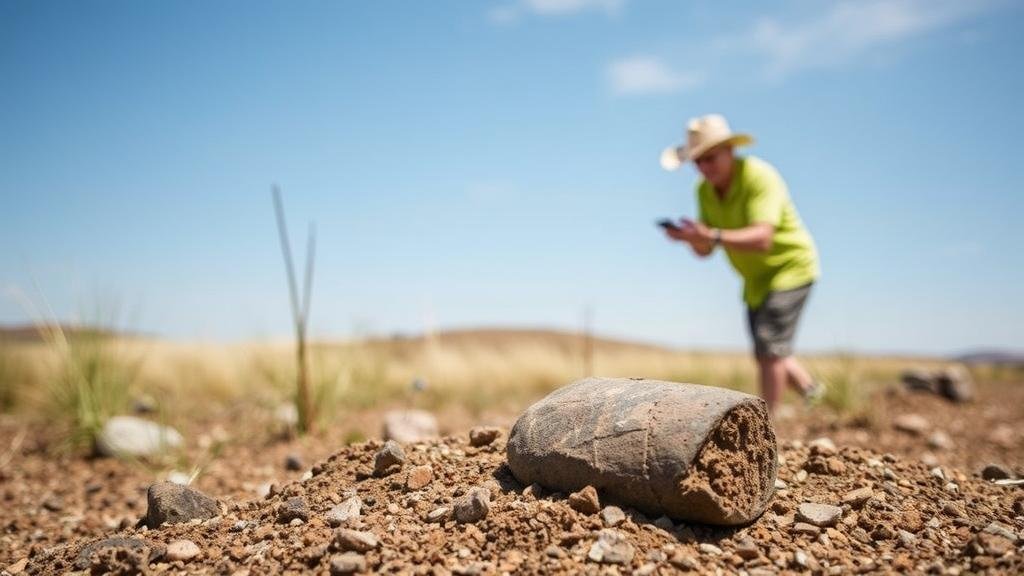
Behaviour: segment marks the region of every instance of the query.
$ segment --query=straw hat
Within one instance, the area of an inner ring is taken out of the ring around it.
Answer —
[[[660,159],[661,165],[665,170],[674,171],[687,161],[693,161],[712,148],[721,144],[728,144],[734,146],[740,146],[752,144],[755,140],[750,134],[733,133],[724,117],[717,114],[711,114],[691,119],[687,125],[687,139],[685,145],[665,149],[662,153]]]

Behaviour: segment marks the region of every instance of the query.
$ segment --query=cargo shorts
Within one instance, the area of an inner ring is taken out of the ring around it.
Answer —
[[[811,283],[794,289],[769,292],[763,303],[757,308],[748,308],[747,312],[749,328],[754,345],[754,353],[757,358],[784,358],[793,354],[793,341],[795,336],[797,325],[813,284]]]

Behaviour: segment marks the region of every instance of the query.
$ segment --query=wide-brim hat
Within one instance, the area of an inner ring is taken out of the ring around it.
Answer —
[[[677,169],[686,162],[695,160],[709,150],[719,145],[742,146],[754,143],[754,137],[748,134],[732,132],[725,118],[717,114],[711,114],[691,119],[687,124],[687,136],[685,144],[667,148],[662,153],[660,159],[661,166],[666,170],[672,171]]]

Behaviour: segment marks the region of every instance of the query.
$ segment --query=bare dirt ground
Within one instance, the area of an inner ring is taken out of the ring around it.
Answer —
[[[777,423],[781,462],[776,495],[768,511],[750,526],[728,529],[676,523],[625,509],[625,519],[616,523],[613,512],[587,513],[570,507],[567,494],[548,494],[516,483],[504,465],[504,434],[484,447],[469,446],[465,415],[441,416],[454,435],[429,443],[404,446],[407,460],[400,470],[381,478],[370,475],[379,440],[344,446],[342,423],[312,437],[284,441],[251,424],[222,432],[216,425],[200,425],[184,459],[202,470],[191,486],[221,501],[221,514],[213,519],[152,529],[140,525],[147,508],[146,489],[164,473],[148,465],[73,455],[56,456],[44,429],[28,429],[14,420],[0,420],[0,566],[10,574],[99,573],[248,574],[373,572],[415,574],[585,573],[656,574],[690,571],[701,573],[1024,573],[1024,486],[1000,486],[979,477],[982,466],[996,462],[1012,475],[1024,475],[1024,383],[981,383],[974,402],[960,406],[934,396],[891,389],[877,394],[864,418],[841,418],[802,408]],[[475,522],[459,522],[451,517],[452,504],[478,485],[490,489],[487,517]],[[327,511],[354,495],[361,500],[361,515],[338,528],[327,523]],[[833,504],[843,509],[837,520],[813,523],[800,514],[801,503]],[[921,416],[911,426],[895,427],[910,414]],[[813,441],[821,436],[831,439],[837,450]],[[197,550],[182,549],[181,540],[193,542]],[[364,415],[372,427],[376,414]]]

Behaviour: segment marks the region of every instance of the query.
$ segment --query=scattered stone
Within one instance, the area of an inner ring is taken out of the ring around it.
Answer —
[[[982,479],[991,481],[1005,479],[1012,479],[1013,476],[1011,472],[1005,468],[995,463],[990,463],[983,468],[981,472]]]
[[[800,520],[819,527],[827,527],[834,526],[838,521],[842,514],[842,508],[832,505],[816,503],[803,503],[798,506],[797,516]]]
[[[467,494],[456,499],[453,503],[453,513],[456,520],[461,523],[474,523],[486,518],[490,510],[490,492],[487,488],[476,487],[469,490]]]
[[[666,531],[672,531],[675,527],[674,522],[668,517],[663,515],[658,518],[653,522],[656,527]]]
[[[587,378],[557,390],[527,409],[512,428],[507,445],[507,461],[512,472],[523,485],[537,482],[556,490],[575,491],[589,484],[602,486],[602,494],[654,517],[664,514],[673,518],[709,524],[730,525],[750,523],[766,509],[773,494],[777,467],[775,434],[763,399],[722,388],[639,379]],[[719,470],[730,471],[722,477]]]
[[[201,550],[192,540],[183,539],[169,543],[166,548],[164,555],[164,559],[172,562],[177,561],[187,562],[192,559],[197,557],[201,554]]]
[[[329,568],[331,576],[339,576],[367,571],[367,564],[364,556],[354,552],[347,552],[345,553],[331,556]]]
[[[610,564],[630,564],[634,555],[634,548],[625,535],[613,529],[601,529],[598,538],[591,546],[588,553],[588,559],[595,562]]]
[[[183,437],[175,429],[133,416],[115,416],[107,420],[96,438],[95,449],[100,456],[143,458],[157,455],[166,451],[180,448],[184,442]]]
[[[735,548],[735,553],[741,558],[745,560],[752,560],[756,558],[760,555],[760,551],[757,545],[751,537],[743,537],[737,541]]]
[[[146,524],[151,528],[157,528],[164,523],[175,524],[189,521],[194,519],[205,520],[220,515],[220,508],[217,501],[194,489],[169,482],[160,482],[150,486],[147,492],[147,503]]]
[[[941,450],[949,450],[953,448],[954,444],[950,436],[945,432],[941,430],[934,430],[929,436],[927,442],[930,448]]]
[[[439,437],[437,419],[428,412],[420,410],[391,410],[384,415],[383,434],[384,438],[407,444],[421,442]]]
[[[304,522],[309,519],[310,511],[307,503],[304,498],[296,496],[288,499],[278,508],[277,519],[278,523],[289,523],[296,519]]]
[[[344,528],[340,528],[335,531],[333,542],[335,548],[344,551],[366,552],[375,549],[379,546],[379,542],[377,538],[372,532],[355,530]]]
[[[443,506],[433,510],[427,514],[426,518],[428,522],[433,523],[441,522],[448,517],[450,511],[448,507],[443,507]]]
[[[776,478],[775,481],[774,486],[776,490],[784,490],[788,488],[788,486],[786,482],[779,478]]]
[[[898,539],[900,540],[902,546],[905,548],[911,549],[915,547],[917,542],[917,537],[912,533],[906,530],[902,529],[898,529],[897,532]]]
[[[842,498],[841,502],[854,508],[859,508],[862,506],[873,497],[873,490],[869,487],[862,487],[846,493]]]
[[[893,426],[898,430],[914,435],[921,435],[930,428],[930,423],[922,416],[918,414],[909,413],[897,416],[893,420]]]
[[[940,371],[936,376],[936,385],[938,393],[951,401],[960,403],[972,401],[974,394],[974,384],[969,372],[961,365],[950,367]]]
[[[429,465],[415,466],[409,470],[406,481],[406,488],[410,490],[418,490],[427,486],[433,479],[433,468]]]
[[[286,456],[285,462],[285,466],[286,470],[293,471],[300,471],[303,467],[303,461],[301,457],[297,454],[291,453]]]
[[[832,440],[826,437],[819,437],[809,442],[808,446],[813,454],[824,455],[833,455],[837,453],[838,449]]]
[[[325,515],[325,519],[330,526],[335,527],[342,526],[361,515],[362,500],[357,496],[353,496],[331,508]]]
[[[501,429],[494,427],[486,427],[482,426],[472,428],[469,433],[470,445],[474,447],[480,447],[488,445],[494,442],[501,434]]]
[[[820,533],[820,528],[812,524],[804,522],[795,522],[791,529],[792,533],[816,536]]]
[[[148,562],[150,546],[146,541],[135,538],[112,537],[88,544],[82,548],[75,560],[74,565],[79,570],[88,570],[92,565],[94,556],[98,556],[108,551],[117,551],[122,550],[141,555],[144,568]]]
[[[605,506],[601,511],[601,517],[606,527],[614,527],[625,521],[626,517],[624,512],[618,506]]]
[[[698,547],[699,551],[706,554],[720,555],[724,552],[720,548],[712,544],[708,543],[701,543]]]
[[[388,440],[380,450],[376,453],[374,461],[374,475],[379,477],[387,475],[394,472],[396,468],[400,468],[406,462],[406,457],[400,444],[394,440]]]
[[[571,494],[568,499],[569,506],[573,509],[584,514],[595,514],[600,510],[600,506],[597,492],[594,487],[588,485],[581,490]]]

